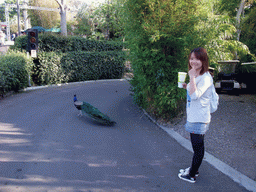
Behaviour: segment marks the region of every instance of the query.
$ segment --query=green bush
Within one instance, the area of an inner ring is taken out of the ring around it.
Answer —
[[[186,96],[186,91],[177,87],[178,75],[178,71],[187,71],[187,57],[191,49],[202,45],[202,41],[198,39],[197,31],[195,28],[199,20],[197,16],[197,2],[188,0],[179,0],[175,1],[155,0],[151,1],[145,0],[137,1],[131,0],[127,0],[124,6],[127,18],[125,23],[126,37],[130,51],[130,58],[134,74],[132,82],[135,102],[142,107],[158,116],[169,118],[173,118],[182,112]]]
[[[117,79],[122,77],[124,71],[125,53],[121,51],[117,52],[109,51],[111,52],[69,52],[62,57],[61,63],[67,77],[69,77],[69,82],[82,81],[88,80],[107,79]]]
[[[34,60],[34,64],[32,78],[34,83],[38,85],[54,84],[68,82],[84,81],[88,80],[107,79],[117,79],[122,77],[124,71],[125,53],[121,51],[117,52],[109,51],[111,52],[87,52],[77,51],[75,52],[60,53],[50,52],[45,52],[39,53],[38,58]]]
[[[246,18],[243,24],[242,30],[241,33],[241,42],[245,43],[249,48],[252,54],[256,55],[256,20],[256,1],[254,5],[251,9],[252,9],[248,16]]]
[[[91,51],[89,52],[98,51],[96,52],[103,51],[121,51],[123,47],[123,42],[110,41],[106,41],[88,40],[84,38],[80,37],[72,36],[65,37],[65,36],[50,34],[52,33],[46,33],[44,34],[39,34],[39,52],[59,52],[82,51]],[[10,47],[12,49],[20,51],[26,51],[27,47],[27,36],[21,36],[15,39],[15,45]]]
[[[68,81],[68,77],[64,72],[61,65],[61,59],[63,55],[64,54],[58,53],[58,54],[54,52],[42,52],[38,54],[38,58],[34,60],[34,65],[32,71],[32,78],[34,83],[38,85],[42,85],[55,84],[66,82]]]
[[[70,37],[71,45],[71,50],[69,51],[88,51],[92,52],[94,51],[98,52],[105,51],[121,51],[123,48],[123,42],[111,41],[102,41],[92,40],[88,40],[84,38],[78,37]]]
[[[11,46],[10,46],[9,50],[14,50],[22,52],[26,52],[27,50],[27,43],[28,39],[27,36],[18,36],[20,37],[16,37],[15,40],[15,44]]]
[[[27,55],[23,53],[15,52],[9,52],[8,54],[1,56],[0,57],[0,93],[3,94],[6,92],[10,91],[14,91],[16,92],[23,88],[27,87],[30,73],[33,63],[31,59],[26,57],[28,56]]]
[[[116,79],[122,77],[124,70],[125,53],[122,51],[123,47],[123,42],[87,40],[81,37],[67,37],[50,34],[39,34],[39,46],[38,57],[34,59],[34,63],[31,76],[34,84],[39,85],[55,84],[58,83],[80,81],[102,79]],[[25,52],[27,43],[27,36],[21,36],[15,39],[15,45],[11,47],[11,49]]]

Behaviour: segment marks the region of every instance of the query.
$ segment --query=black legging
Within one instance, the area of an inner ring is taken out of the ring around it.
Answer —
[[[194,153],[193,157],[192,164],[190,171],[190,176],[193,177],[194,177],[200,166],[202,162],[204,155],[204,135],[200,134],[194,134],[190,133],[191,141]]]

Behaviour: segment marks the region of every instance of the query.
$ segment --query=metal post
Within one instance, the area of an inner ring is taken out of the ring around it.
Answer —
[[[18,35],[19,37],[21,33],[20,26],[20,11],[19,0],[17,0],[17,8],[18,22]]]
[[[10,30],[9,15],[9,5],[7,4],[5,4],[5,10],[6,24],[7,28],[6,26],[7,35],[7,39],[9,42],[11,38],[10,34]]]
[[[28,86],[31,87],[31,82],[30,71],[28,74]],[[27,58],[31,57],[30,56],[29,52],[27,52]]]

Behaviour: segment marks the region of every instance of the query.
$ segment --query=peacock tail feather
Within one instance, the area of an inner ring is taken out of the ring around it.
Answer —
[[[108,116],[101,112],[95,107],[86,102],[83,102],[83,104],[81,106],[82,113],[86,114],[97,121],[101,122],[99,123],[108,124],[114,124],[115,122],[111,120]]]

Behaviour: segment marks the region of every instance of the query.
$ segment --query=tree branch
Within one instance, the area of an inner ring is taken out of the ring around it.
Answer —
[[[55,0],[59,5],[62,10],[63,6],[61,2],[59,1],[61,0]]]

